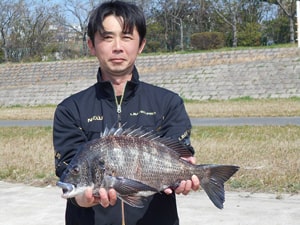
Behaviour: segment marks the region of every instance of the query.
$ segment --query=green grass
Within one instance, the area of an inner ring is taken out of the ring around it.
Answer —
[[[246,46],[239,46],[235,48],[231,47],[224,47],[219,49],[203,50],[186,50],[182,51],[166,52],[163,51],[151,53],[143,53],[139,56],[152,56],[161,55],[180,54],[201,53],[204,52],[222,52],[231,51],[242,50],[261,49],[269,49],[284,48],[288,48],[297,47],[297,44],[290,43],[287,43],[283,44],[275,44],[267,46],[254,46],[250,47]]]

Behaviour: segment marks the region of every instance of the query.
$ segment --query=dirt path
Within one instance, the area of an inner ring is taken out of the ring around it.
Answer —
[[[205,225],[203,224],[215,225],[219,224],[226,225],[294,225],[299,224],[300,218],[300,195],[282,195],[279,197],[273,194],[268,194],[262,193],[256,194],[252,194],[244,192],[230,192],[226,193],[226,203],[223,210],[219,210],[214,207],[203,191],[202,191],[185,196],[178,196],[178,209],[181,221],[181,225]],[[23,185],[24,184],[13,184],[0,181],[0,224],[11,225],[64,225],[64,214],[65,200],[60,197],[60,190],[56,187],[49,187],[41,188]]]

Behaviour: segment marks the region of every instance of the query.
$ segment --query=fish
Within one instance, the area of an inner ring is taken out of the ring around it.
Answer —
[[[99,138],[87,142],[80,147],[62,175],[56,185],[61,188],[63,198],[72,198],[84,192],[88,187],[92,187],[94,196],[99,196],[99,189],[103,187],[106,189],[114,188],[117,193],[117,197],[122,200],[130,206],[142,208],[147,200],[147,197],[163,191],[167,188],[176,189],[182,180],[186,180],[191,179],[192,175],[198,176],[201,186],[207,194],[209,198],[217,208],[222,209],[225,198],[224,183],[240,169],[237,165],[200,164],[193,164],[184,159],[184,157],[190,157],[192,154],[187,145],[173,139],[159,136],[152,131],[146,131],[142,128],[129,128],[123,129],[123,127],[110,129],[106,127],[104,131]]]

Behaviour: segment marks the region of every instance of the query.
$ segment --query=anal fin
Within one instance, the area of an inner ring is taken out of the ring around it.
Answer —
[[[146,197],[140,196],[121,195],[117,196],[127,204],[133,207],[142,208],[144,207],[144,203],[148,200]]]
[[[146,197],[154,194],[160,191],[141,182],[134,180],[122,177],[106,176],[105,176],[104,181],[105,183],[105,187],[110,188],[114,188],[118,194],[118,197],[124,201],[126,203],[134,207],[138,207],[141,208],[144,206],[144,202],[148,199]]]

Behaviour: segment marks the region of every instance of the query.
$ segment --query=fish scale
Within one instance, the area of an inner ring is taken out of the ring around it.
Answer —
[[[221,209],[225,200],[224,193],[224,184],[240,167],[233,165],[216,165],[212,164],[196,165],[190,163],[182,159],[181,156],[187,157],[192,155],[187,146],[178,141],[167,138],[161,138],[156,136],[151,132],[145,132],[141,129],[126,129],[121,128],[117,129],[106,130],[99,139],[92,140],[81,147],[68,166],[61,177],[57,185],[63,189],[63,198],[70,198],[82,193],[87,187],[93,187],[95,194],[102,187],[107,189],[114,188],[118,194],[118,197],[128,204],[135,207],[143,207],[145,198],[158,192],[163,191],[166,187],[176,188],[180,181],[191,179],[192,175],[198,176],[201,186],[215,205],[217,207]]]
[[[142,180],[144,184],[154,187],[160,191],[164,182],[164,178],[173,179],[173,183],[177,182],[179,172],[189,172],[189,171],[181,169],[183,164],[176,161],[172,163],[170,163],[172,159],[171,154],[162,154],[166,151],[165,146],[158,145],[158,142],[151,142],[152,144],[148,142],[143,143],[138,137],[129,137],[125,138],[121,137],[115,137],[117,145],[118,145],[122,148],[114,148],[112,152],[116,157],[119,156],[119,165],[115,165],[115,168],[118,168],[115,175],[137,180]],[[187,175],[182,174],[181,177],[187,177]],[[168,148],[167,153],[172,153]],[[126,139],[126,143],[122,142]],[[190,172],[188,175],[191,176]],[[111,158],[107,160],[108,162]]]

